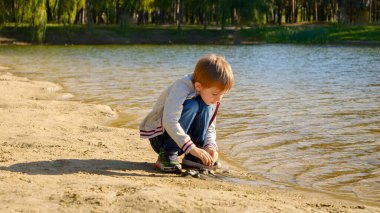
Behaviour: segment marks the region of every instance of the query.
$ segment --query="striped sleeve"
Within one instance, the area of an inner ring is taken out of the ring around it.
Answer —
[[[152,138],[157,136],[163,134],[163,128],[164,127],[160,126],[158,127],[154,130],[147,131],[145,130],[140,130],[140,137],[145,138]]]
[[[191,150],[192,149],[196,146],[195,145],[190,139],[189,141],[185,142],[183,146],[180,148],[182,149],[184,153],[188,154]]]

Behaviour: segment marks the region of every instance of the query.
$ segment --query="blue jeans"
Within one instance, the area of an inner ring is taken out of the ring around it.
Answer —
[[[207,131],[212,114],[213,106],[211,105],[206,105],[199,95],[192,99],[186,100],[183,104],[183,110],[179,122],[181,126],[184,130],[191,138],[193,142],[197,147],[201,147],[204,145]],[[183,153],[182,149],[179,147],[166,131],[163,134],[155,137],[150,140],[152,148],[154,149],[156,153],[164,152],[170,154],[175,154],[182,155]]]

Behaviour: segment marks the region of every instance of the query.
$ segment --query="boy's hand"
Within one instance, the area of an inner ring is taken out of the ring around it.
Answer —
[[[211,148],[206,148],[205,150],[209,153],[213,160],[213,164],[214,163],[218,160],[218,151],[217,153],[216,149],[209,147]]]
[[[207,166],[211,166],[213,163],[213,157],[211,157],[211,155],[206,151],[202,149],[195,147],[194,148],[190,150],[190,154],[202,160],[202,163]]]

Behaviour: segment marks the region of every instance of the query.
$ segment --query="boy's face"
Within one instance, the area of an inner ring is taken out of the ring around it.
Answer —
[[[207,88],[203,87],[200,82],[195,82],[195,88],[200,96],[201,96],[202,100],[208,105],[217,104],[215,103],[220,102],[223,96],[226,92],[227,91],[223,91],[217,87],[213,87]]]

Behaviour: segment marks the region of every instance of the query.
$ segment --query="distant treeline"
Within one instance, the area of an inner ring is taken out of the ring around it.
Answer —
[[[206,29],[209,24],[216,25],[223,29],[227,26],[245,26],[258,25],[309,22],[364,23],[380,23],[380,0],[0,0],[0,24],[9,23],[21,24],[26,23],[30,24],[36,41],[42,41],[47,23],[56,23],[65,25],[80,24],[87,24],[90,30],[93,24],[118,24],[122,27],[126,27],[129,23],[146,24],[176,24],[181,31],[181,24],[202,25]]]

